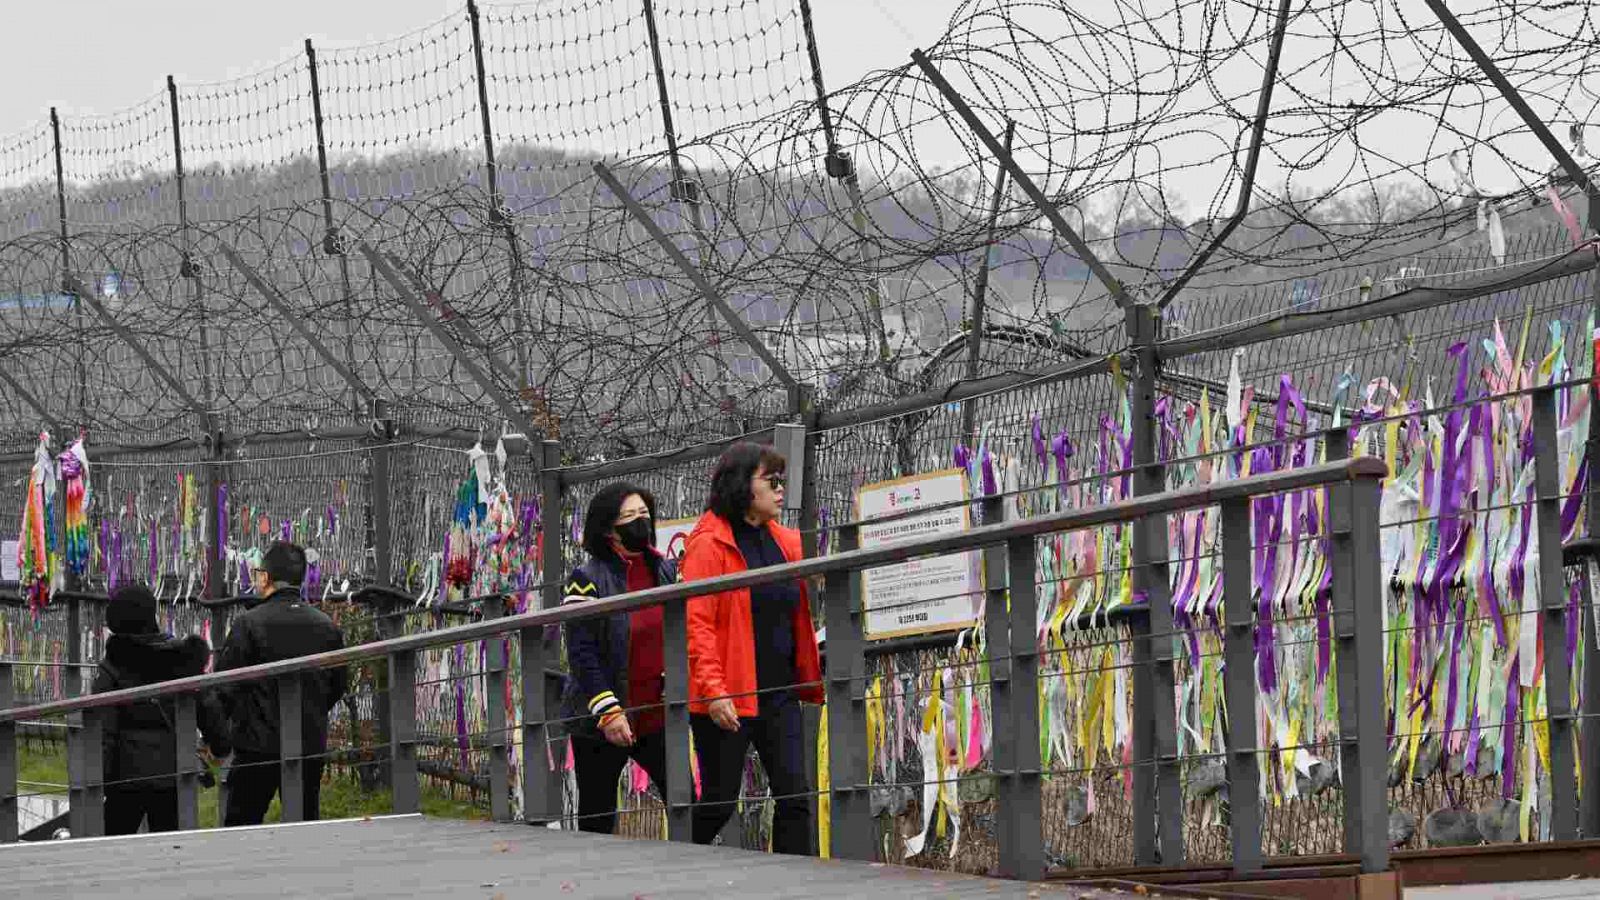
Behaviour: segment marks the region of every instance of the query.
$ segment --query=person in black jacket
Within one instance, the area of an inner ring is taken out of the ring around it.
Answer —
[[[618,777],[632,757],[665,792],[663,614],[660,606],[630,612],[573,621],[564,626],[570,674],[564,689],[563,714],[570,722],[579,806],[579,830],[609,834],[615,830]],[[589,503],[582,542],[591,559],[574,570],[566,587],[564,603],[580,602],[677,582],[676,564],[655,549],[655,499],[649,492],[625,482],[603,487]]]
[[[102,732],[102,760],[105,783],[105,830],[108,835],[134,834],[145,821],[151,833],[178,829],[177,769],[175,703],[169,699],[143,701],[116,707],[106,714]],[[105,621],[111,633],[96,673],[95,694],[202,674],[211,653],[207,642],[198,636],[172,637],[162,633],[157,622],[155,595],[141,583],[118,588],[109,598]],[[229,751],[224,716],[208,696],[198,698],[197,719],[203,738],[214,754],[226,757]]]
[[[252,572],[253,587],[263,601],[234,618],[216,668],[222,671],[341,649],[343,636],[328,616],[304,600],[299,592],[307,567],[305,551],[292,543],[275,542],[263,555],[260,567]],[[227,686],[222,695],[231,726],[234,756],[227,781],[228,799],[224,820],[226,826],[260,824],[280,786],[280,743],[278,682],[274,679]],[[327,742],[329,713],[347,690],[347,671],[342,667],[306,673],[301,679],[304,818],[309,821],[319,818],[320,785]]]

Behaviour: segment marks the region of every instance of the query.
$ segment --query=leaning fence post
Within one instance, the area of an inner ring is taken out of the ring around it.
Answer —
[[[409,650],[390,652],[388,659],[389,690],[388,699],[390,733],[390,778],[392,786],[392,811],[396,814],[409,814],[418,812],[420,802],[416,753],[416,694],[417,652]]]
[[[496,634],[487,638],[487,665],[484,677],[486,696],[489,755],[490,805],[492,821],[510,821],[509,752],[507,733],[505,634]],[[483,602],[483,618],[502,618],[504,611],[504,598],[494,595]]]
[[[308,813],[315,813],[304,808],[304,785],[303,696],[303,687],[300,673],[278,677],[278,709],[280,732],[280,789],[281,821],[286,823],[304,821]]]
[[[1540,607],[1548,732],[1549,771],[1551,783],[1551,837],[1557,841],[1577,839],[1577,783],[1572,736],[1571,674],[1566,642],[1568,590],[1562,564],[1561,487],[1555,387],[1545,387],[1534,394],[1533,421],[1537,543],[1539,554]]]
[[[18,757],[16,740],[17,728],[14,722],[8,720],[0,723],[0,843],[10,843],[18,840],[18,806],[17,787]],[[0,710],[8,709],[14,705],[14,685],[12,663],[0,661]]]
[[[177,822],[179,830],[193,830],[199,828],[198,811],[199,762],[196,740],[198,694],[186,693],[174,698],[175,755],[177,763]]]
[[[1260,762],[1257,753],[1256,697],[1252,551],[1250,498],[1243,498],[1222,503],[1224,631],[1224,692],[1227,715],[1226,750],[1231,822],[1232,867],[1236,876],[1256,872],[1262,868],[1260,786]]]

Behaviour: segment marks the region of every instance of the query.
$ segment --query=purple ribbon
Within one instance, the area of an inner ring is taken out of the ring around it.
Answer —
[[[1505,717],[1502,729],[1502,783],[1503,797],[1510,798],[1514,793],[1517,760],[1516,733],[1519,714],[1520,696],[1519,671],[1522,661],[1519,657],[1509,669],[1507,679],[1507,696]]]
[[[1032,416],[1031,431],[1031,438],[1036,457],[1041,468],[1048,469],[1048,449],[1044,437],[1041,416],[1035,412]]]
[[[1062,486],[1061,490],[1065,490],[1065,484],[1069,481],[1067,460],[1076,454],[1076,450],[1066,430],[1064,429],[1051,440],[1051,450],[1056,464],[1058,481]]]

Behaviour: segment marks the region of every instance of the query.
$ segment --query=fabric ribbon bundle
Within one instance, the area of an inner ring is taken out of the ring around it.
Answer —
[[[41,433],[28,479],[18,547],[19,590],[27,599],[30,607],[36,612],[45,606],[54,592],[59,574],[59,549],[55,526],[56,506],[56,470],[50,456],[48,433]]]

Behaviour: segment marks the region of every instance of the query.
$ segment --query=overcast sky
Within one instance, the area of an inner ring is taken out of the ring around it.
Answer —
[[[327,51],[407,34],[446,17],[465,17],[465,0],[276,0],[224,3],[189,0],[10,0],[0,41],[10,78],[0,96],[0,141],[46,119],[52,104],[69,116],[112,112],[158,97],[168,73],[186,85],[224,80],[300,57],[306,36]],[[1040,25],[1035,52],[1042,62],[1064,66],[1053,74],[1051,103],[1062,103],[1052,122],[1019,121],[1019,159],[1034,172],[1073,166],[1083,189],[1116,182],[1130,173],[1166,172],[1175,176],[1161,189],[1188,206],[1187,215],[1218,214],[1233,204],[1229,173],[1260,77],[1256,50],[1231,56],[1164,110],[1169,127],[1138,134],[1139,153],[1123,152],[1114,142],[1136,139],[1116,130],[1152,113],[1148,102],[1164,88],[1160,44],[1136,29],[1116,42],[1137,65],[1098,51],[1097,38],[1058,40],[1065,19],[1059,8],[1020,2],[1010,9],[1020,23]],[[1436,134],[1435,109],[1397,110],[1353,129],[1343,142],[1322,133],[1305,139],[1292,111],[1297,94],[1286,84],[1273,101],[1278,113],[1257,185],[1281,191],[1293,172],[1300,185],[1346,182],[1416,165],[1435,186],[1457,184],[1446,154],[1465,148],[1484,191],[1497,194],[1528,183],[1550,160],[1496,97],[1481,108],[1482,91],[1453,94],[1444,101],[1451,127]],[[830,89],[844,88],[870,71],[905,64],[913,47],[929,47],[942,35],[961,0],[811,0],[824,75]],[[1368,83],[1375,68],[1401,89],[1435,52],[1428,39],[1409,47],[1398,30],[1384,43],[1339,47],[1326,67],[1316,60],[1335,46],[1315,4],[1300,11],[1285,49],[1283,74],[1336,101],[1371,102]],[[914,125],[881,114],[899,102],[857,102],[878,116],[863,126],[897,137],[927,163],[972,160],[946,120]],[[1555,77],[1532,102],[1562,130],[1589,117],[1600,102],[1600,67],[1585,64]],[[418,114],[437,124],[408,129],[448,144],[469,145],[476,134],[476,98],[458,90]],[[1553,3],[1516,11],[1527,29],[1559,20],[1562,33],[1582,32],[1566,58],[1582,60],[1597,26],[1578,27],[1590,14],[1582,4]],[[671,13],[695,8],[757,18],[769,8],[794,9],[779,0],[656,0],[664,35],[687,21]],[[1341,6],[1340,33],[1359,33],[1373,15],[1383,15],[1387,27],[1432,20],[1420,0],[1399,0],[1396,14],[1387,3]],[[640,0],[547,0],[549,7],[598,20],[631,16]],[[1488,45],[1495,37],[1498,0],[1455,0],[1453,5]],[[1267,34],[1259,3],[1220,6],[1223,38],[1236,27],[1250,34]],[[694,117],[696,102],[722,103],[684,90],[673,96],[680,135],[708,133]],[[1109,22],[1141,0],[1085,0],[1064,8]],[[221,130],[209,140],[219,153],[235,153],[233,117],[249,118],[251,111],[233,109],[209,117]],[[430,92],[472,78],[458,58],[427,71]],[[132,142],[139,165],[166,167],[169,150],[164,138]],[[632,153],[626,139],[574,127],[567,131],[604,152]],[[590,59],[545,53],[543,63],[564,74],[594,64]],[[1517,173],[1474,144],[1498,132],[1497,147],[1522,162]],[[1171,41],[1190,48],[1197,23],[1164,22]],[[207,162],[207,135],[184,132],[194,165]],[[1015,100],[1026,73],[989,87],[990,96]],[[311,144],[305,134],[281,133],[276,138],[295,154]],[[100,166],[120,154],[84,149],[83,164]],[[518,124],[505,112],[496,136],[515,140]],[[1134,83],[1146,89],[1098,96],[1104,86]],[[77,123],[73,141],[94,140],[96,126]],[[653,147],[656,123],[630,120]],[[554,127],[549,104],[533,113],[540,128]],[[328,86],[339,74],[324,69],[324,102],[337,106]],[[128,145],[128,127],[98,132]],[[394,137],[409,134],[405,120],[384,125]],[[1097,126],[1115,138],[1107,147],[1094,144]],[[635,79],[633,103],[652,100]],[[373,110],[349,109],[343,115],[361,120]],[[347,102],[382,105],[368,93]],[[1191,68],[1197,62],[1182,53],[1172,58]],[[404,91],[417,80],[391,76]],[[1213,7],[1190,4],[1190,18]],[[1555,114],[1557,100],[1577,116]],[[286,113],[304,130],[304,113]],[[515,85],[540,83],[538,74]],[[363,146],[392,147],[377,139]],[[330,148],[339,148],[330,125]]]
[[[388,39],[451,15],[465,15],[465,0],[277,0],[221,3],[196,0],[54,0],[47,2],[7,1],[0,43],[9,74],[0,98],[0,135],[16,132],[31,122],[47,119],[51,105],[66,113],[108,112],[135,104],[163,88],[168,73],[182,82],[216,81],[252,72],[301,53],[305,37],[328,49]],[[931,44],[942,32],[958,0],[813,0],[813,11],[825,76],[832,87],[847,84],[869,70],[906,63],[912,46]],[[620,5],[636,4],[636,0],[614,0]]]

